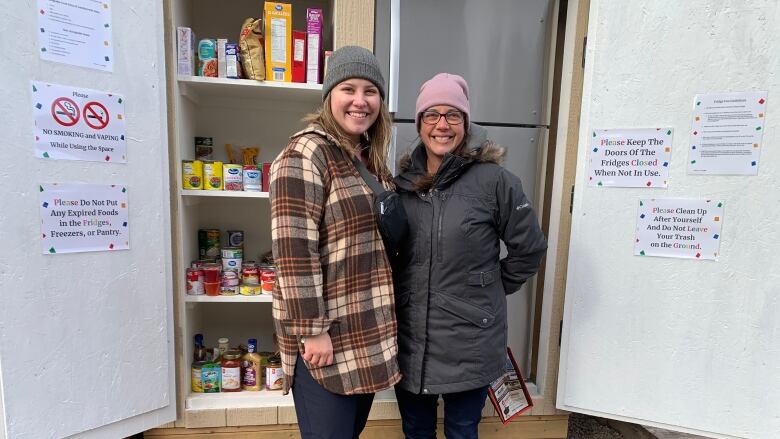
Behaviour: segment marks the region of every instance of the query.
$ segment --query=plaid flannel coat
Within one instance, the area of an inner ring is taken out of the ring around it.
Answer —
[[[323,367],[306,364],[314,379],[326,389],[337,394],[352,394],[371,393],[391,387],[401,378],[397,363],[396,322],[391,270],[375,220],[372,191],[365,183],[347,155],[335,145],[335,139],[311,124],[307,129],[295,134],[271,166],[270,193],[272,216],[272,248],[277,270],[277,280],[273,293],[273,315],[285,378],[285,394],[291,386],[301,337],[329,331],[334,351],[334,364]]]

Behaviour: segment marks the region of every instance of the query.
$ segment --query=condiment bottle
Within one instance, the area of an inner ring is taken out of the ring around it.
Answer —
[[[262,389],[261,380],[261,363],[262,359],[260,355],[257,351],[257,339],[248,339],[247,352],[243,357],[241,365],[242,371],[242,389],[246,391],[258,391]]]
[[[204,339],[203,335],[199,333],[193,337],[194,348],[193,355],[193,360],[196,362],[204,361],[207,360],[207,352],[204,346]]]
[[[226,351],[222,356],[221,364],[222,386],[222,392],[236,392],[241,391],[241,366],[240,359],[241,355],[239,351],[234,349]]]
[[[218,348],[219,354],[218,359],[221,359],[225,353],[229,348],[229,340],[227,337],[223,337],[218,339]]]

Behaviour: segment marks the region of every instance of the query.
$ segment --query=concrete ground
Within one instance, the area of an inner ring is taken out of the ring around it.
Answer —
[[[568,439],[707,439],[705,437],[671,431],[658,428],[605,419],[576,413],[571,413],[569,420],[569,428]]]

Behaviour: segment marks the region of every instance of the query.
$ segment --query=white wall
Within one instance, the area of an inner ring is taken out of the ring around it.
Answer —
[[[780,279],[780,134],[780,37],[780,3],[772,0],[756,1],[592,0],[591,6],[571,249],[570,253],[558,405],[568,409],[678,428],[713,436],[772,438],[780,437]],[[694,95],[698,93],[768,90],[769,100],[758,176],[688,176],[686,170]],[[637,199],[644,197],[716,198],[726,200],[719,261],[706,261],[632,257]],[[590,132],[595,128],[675,127],[669,189],[587,188],[585,169]]]
[[[135,424],[136,432],[170,420],[175,410],[172,370],[172,331],[166,117],[162,14],[161,1],[113,1],[114,73],[110,73],[39,60],[37,41],[37,3],[33,0],[2,0],[0,20],[4,65],[0,78],[3,90],[0,111],[4,135],[0,136],[2,204],[0,211],[0,354],[4,411],[0,426],[5,424],[9,438],[63,437],[114,422],[108,430],[90,432],[93,436],[121,437],[128,431],[117,427],[117,421],[142,413],[153,412],[154,425]],[[44,160],[35,158],[30,79],[124,94],[128,164]],[[48,255],[41,254],[38,184],[44,182],[126,184],[129,193],[130,251]]]

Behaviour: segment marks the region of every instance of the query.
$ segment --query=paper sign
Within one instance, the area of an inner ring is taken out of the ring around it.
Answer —
[[[123,96],[92,90],[31,81],[32,101],[35,125],[36,156],[42,158],[127,163],[126,150]]]
[[[589,186],[637,187],[667,187],[668,173],[671,158],[672,128],[652,128],[650,129],[626,129],[594,130],[592,134],[588,176]]]
[[[688,174],[697,175],[757,175],[767,104],[767,91],[755,92],[708,94],[695,95],[694,110],[689,153]]]
[[[39,185],[42,241],[42,251],[46,254],[120,250],[129,249],[128,200],[126,188],[120,185],[60,184],[53,183]]]
[[[723,202],[716,200],[682,199],[646,199],[639,202],[634,255],[716,260],[718,256],[723,218]]]
[[[107,71],[113,71],[113,58],[111,0],[38,0],[38,39],[41,59]]]

